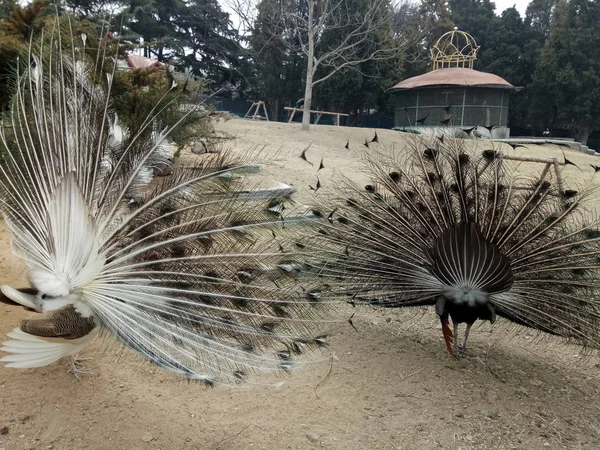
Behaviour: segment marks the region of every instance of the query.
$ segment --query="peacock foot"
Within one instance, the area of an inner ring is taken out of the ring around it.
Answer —
[[[73,355],[69,357],[69,362],[67,366],[67,371],[73,375],[76,379],[80,381],[82,375],[87,374],[91,374],[91,372],[85,371],[85,367],[82,361],[89,360],[93,358],[85,357],[79,357],[79,355]]]

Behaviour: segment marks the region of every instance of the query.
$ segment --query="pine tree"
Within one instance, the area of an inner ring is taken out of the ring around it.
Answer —
[[[7,108],[9,101],[9,91],[8,87],[9,81],[14,73],[14,68],[20,51],[26,48],[32,38],[36,37],[43,28],[46,23],[52,16],[51,9],[49,8],[46,0],[36,0],[25,6],[15,5],[8,14],[4,16],[0,22],[0,113]],[[1,8],[8,7],[0,14],[4,14],[8,9],[10,2],[5,5],[3,2]]]
[[[600,121],[600,28],[600,3],[583,0],[558,0],[555,10],[549,37],[544,47],[536,70],[532,87],[533,96],[530,111],[531,120],[540,127],[556,127],[570,129],[576,139],[585,144],[589,136]]]
[[[526,25],[531,27],[533,33],[540,39],[546,39],[549,35],[553,9],[556,2],[556,0],[532,0],[529,4],[526,10],[525,21]]]
[[[17,0],[3,0],[0,4],[0,21],[1,21],[9,15],[17,5],[18,5]]]
[[[283,106],[294,106],[302,96],[302,77],[305,64],[303,56],[289,47],[284,41],[289,30],[284,20],[281,9],[282,5],[280,0],[262,0],[257,6],[257,15],[249,38],[254,71],[252,83],[256,96],[266,102],[271,117],[275,120],[283,120]]]
[[[455,25],[452,15],[448,7],[448,3],[444,0],[422,0],[419,9],[421,23],[420,28],[426,33],[424,41],[426,50],[430,50],[440,37],[445,33],[452,30]]]
[[[217,0],[188,0],[181,15],[175,24],[179,30],[180,36],[177,38],[181,41],[177,47],[177,58],[185,65],[192,68],[194,74],[204,76],[216,82],[220,85],[226,82],[234,84],[238,83],[241,77],[241,71],[246,63],[245,53],[239,42],[239,37],[233,28],[228,14],[223,11]]]
[[[130,0],[125,16],[127,20],[125,24],[127,30],[142,38],[144,42],[144,56],[157,58],[160,62],[167,62],[178,50],[183,51],[177,24],[181,19],[185,9],[185,4],[183,0]]]
[[[514,85],[522,88],[531,85],[537,57],[535,42],[530,38],[531,34],[530,28],[525,24],[516,8],[512,7],[505,10],[501,15],[494,18],[488,27],[485,50],[481,52],[478,66],[480,70],[498,75],[505,79]],[[509,126],[526,127],[527,123],[528,93],[526,88],[511,96],[511,106],[509,112]]]
[[[452,19],[457,27],[461,30],[467,32],[473,36],[477,43],[482,48],[481,52],[485,52],[489,46],[486,41],[488,28],[491,24],[495,17],[495,4],[489,0],[449,0],[448,2],[452,15]]]

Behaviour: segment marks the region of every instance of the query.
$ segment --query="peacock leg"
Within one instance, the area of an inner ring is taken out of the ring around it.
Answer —
[[[461,356],[465,356],[467,351],[467,341],[471,327],[472,327],[472,323],[467,323],[462,346],[460,346],[460,348]]]
[[[454,337],[454,343],[453,341],[454,349],[454,356],[458,358],[459,357],[459,353],[460,347],[458,344],[458,322],[453,321]]]
[[[454,357],[453,345],[452,345],[454,338],[448,324],[449,319],[447,315],[440,317],[443,335],[447,351]]]
[[[82,362],[86,360],[93,359],[88,357],[84,358],[80,357],[77,353],[77,355],[73,355],[69,356],[68,371],[78,380],[80,380],[81,375],[91,373],[84,370],[85,368]]]

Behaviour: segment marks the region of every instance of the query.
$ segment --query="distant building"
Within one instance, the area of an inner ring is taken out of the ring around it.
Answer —
[[[459,129],[477,127],[479,133],[488,134],[484,137],[505,138],[511,133],[508,127],[509,95],[519,89],[497,75],[474,70],[473,66],[479,48],[472,36],[455,28],[441,37],[431,51],[433,71],[401,81],[389,90],[395,97],[395,128],[416,130],[426,134],[455,134],[460,133]]]
[[[160,69],[165,69],[166,65],[160,61],[145,57],[144,56],[130,53],[126,55],[123,61],[125,64],[124,68],[135,69],[139,68],[143,68],[156,67]]]

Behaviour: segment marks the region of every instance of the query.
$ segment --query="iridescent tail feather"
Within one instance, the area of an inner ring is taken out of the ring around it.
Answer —
[[[320,215],[326,218],[307,249],[318,267],[320,261],[328,261],[323,271],[340,281],[330,293],[337,299],[349,299],[391,307],[434,305],[443,324],[450,317],[454,322],[471,324],[478,319],[495,321],[496,314],[516,323],[568,339],[587,348],[600,348],[600,241],[599,220],[590,210],[596,190],[592,179],[581,189],[566,189],[555,175],[556,163],[538,164],[533,175],[524,174],[497,149],[482,150],[475,144],[457,140],[414,137],[399,151],[369,149],[364,163],[372,181],[362,188],[348,181],[337,190],[336,198],[322,200]],[[452,334],[447,324],[443,335],[448,346]]]

